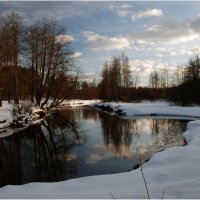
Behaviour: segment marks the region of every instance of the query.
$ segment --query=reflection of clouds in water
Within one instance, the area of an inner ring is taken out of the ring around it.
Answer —
[[[97,163],[97,162],[105,159],[109,157],[105,155],[93,154],[91,154],[90,156],[86,161],[87,164],[93,164]]]
[[[146,149],[153,148],[153,144],[152,141],[148,141],[150,140],[146,141],[138,141],[135,147],[137,149]]]
[[[77,156],[75,154],[71,153],[69,154],[65,154],[63,159],[66,161],[70,161],[77,160]],[[60,155],[59,154],[59,156],[60,156]]]
[[[95,123],[96,121],[96,119],[92,119],[90,118],[91,119],[86,119],[86,122],[89,123]]]
[[[133,148],[132,150],[131,146],[127,145],[120,145],[117,149],[115,145],[111,144],[110,143],[107,147],[109,152],[111,153],[116,157],[128,157],[132,155],[133,153]]]
[[[99,161],[114,157],[120,157],[118,158],[124,157],[122,158],[130,157],[134,157],[137,151],[137,150],[129,146],[124,145],[120,145],[120,148],[116,149],[116,147],[112,144],[108,144],[110,145],[106,146],[103,144],[94,144],[96,145],[92,145],[90,148],[91,153],[89,157],[87,158],[86,163],[90,164],[94,164],[98,162]]]
[[[137,120],[136,122],[138,130],[140,133],[151,134],[151,130],[152,130],[150,122],[150,120],[146,119],[140,119],[142,120]]]
[[[153,152],[153,147],[147,147],[145,148],[139,148],[137,149],[137,153],[142,154],[147,154],[151,155]]]
[[[91,154],[90,155],[88,159],[87,157],[86,163],[90,164],[94,164],[98,162],[99,161],[103,160],[109,157],[110,157],[110,156],[107,151],[105,147],[105,145],[101,144],[94,144],[96,145],[92,145],[90,148],[90,150]]]

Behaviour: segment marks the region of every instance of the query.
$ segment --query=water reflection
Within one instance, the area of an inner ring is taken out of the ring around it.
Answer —
[[[77,125],[73,117],[72,113],[64,111],[60,112],[55,112],[50,115],[43,121],[39,124],[34,125],[23,131],[12,136],[0,139],[0,184],[1,186],[9,184],[20,184],[28,182],[39,181],[46,181],[50,182],[53,181],[62,180],[69,171],[76,174],[76,169],[70,162],[72,158],[68,157],[65,159],[68,152],[78,144],[80,144],[83,142],[83,138],[77,130]],[[66,160],[69,165],[61,161]]]
[[[111,151],[114,156],[127,157],[137,152],[137,153],[144,154],[148,153],[147,157],[149,157],[153,152],[157,152],[169,147],[176,146],[184,145],[184,141],[182,135],[186,127],[186,120],[168,119],[155,119],[151,118],[149,119],[141,119],[133,120],[120,119],[115,116],[110,117],[110,116],[104,113],[99,114],[102,127],[102,132],[104,139],[104,143],[106,144],[108,151]]]
[[[115,116],[110,116],[104,113],[99,113],[99,115],[102,127],[102,134],[104,138],[104,142],[106,145],[108,149],[108,151],[111,151],[114,156],[125,157],[126,157],[131,153],[131,149],[132,139],[133,135],[131,129],[132,131],[134,124],[135,126],[134,120],[132,121],[127,120],[123,120]]]
[[[36,181],[44,181],[48,182],[65,180],[67,179],[92,175],[123,172],[132,169],[141,162],[140,155],[143,161],[148,160],[154,152],[160,151],[167,147],[183,145],[184,142],[181,134],[183,133],[186,127],[186,121],[182,120],[154,119],[124,120],[111,115],[88,108],[77,108],[73,109],[57,110],[39,124],[36,124],[21,132],[5,138],[0,138],[0,185],[15,184],[21,184]]]

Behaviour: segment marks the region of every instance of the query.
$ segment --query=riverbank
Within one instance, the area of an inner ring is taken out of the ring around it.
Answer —
[[[170,148],[158,153],[154,154],[150,161],[142,165],[142,167],[151,199],[156,198],[161,199],[164,193],[164,199],[174,198],[179,198],[183,199],[190,198],[199,198],[200,194],[200,167],[200,120],[196,120],[188,123],[187,130],[183,135],[188,145],[186,146]],[[34,198],[52,198],[56,199],[61,198],[65,199],[70,198],[82,199],[83,198],[94,199],[101,198],[105,199],[122,198],[124,199],[129,198],[147,198],[147,195],[144,182],[140,168],[129,172],[117,174],[96,176],[75,179],[54,183],[31,183],[19,186],[7,186],[0,188],[0,198],[23,198],[27,199]],[[105,105],[109,105],[113,109],[120,109],[124,113],[126,118],[163,116],[167,115],[170,119],[170,114],[174,117],[200,117],[200,107],[189,107],[171,106],[165,102],[143,102],[136,104],[129,104],[105,103]],[[98,105],[103,105],[102,103],[98,103]],[[94,107],[94,103],[90,105]]]
[[[173,106],[168,103],[169,102],[161,101],[152,102],[148,101],[144,101],[140,103],[125,103],[105,102],[99,102],[91,104],[91,106],[99,109],[103,111],[108,112],[112,114],[116,114],[124,118],[142,118],[147,117],[170,118],[185,119],[183,118],[190,119],[195,119],[200,118],[200,106],[187,107],[177,106]]]
[[[45,112],[38,107],[34,106],[29,102],[23,101],[22,100],[18,106],[13,104],[14,103],[8,103],[7,101],[3,101],[2,103],[2,107],[0,107],[0,137],[8,136],[9,135],[13,133],[13,129],[12,125],[14,124],[15,128],[15,131],[20,130],[27,127],[29,125],[38,121],[36,120],[45,117]],[[91,105],[91,104],[99,102],[98,100],[72,100],[68,101],[64,101],[62,105],[60,106],[61,108],[67,106],[73,107],[80,106]],[[15,124],[18,123],[20,124]]]
[[[27,101],[21,101],[19,105],[18,105],[11,103],[6,102],[8,101],[3,101],[2,103],[2,107],[0,107],[0,138],[9,136],[16,132],[18,132],[26,128],[31,124],[36,122],[37,119],[41,118],[46,115],[45,114],[42,110],[37,107],[32,105],[33,104]],[[39,116],[43,114],[43,116]]]

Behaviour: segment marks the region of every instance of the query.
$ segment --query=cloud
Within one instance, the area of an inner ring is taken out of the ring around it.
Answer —
[[[120,5],[112,5],[111,4],[110,9],[115,11],[117,15],[121,17],[125,17],[131,14],[130,8],[131,10],[132,6],[133,5],[127,4],[124,4]]]
[[[74,58],[77,58],[82,56],[82,53],[80,52],[75,52],[73,55]]]
[[[200,17],[198,17],[194,19],[189,23],[190,28],[197,33],[200,33]]]
[[[84,73],[80,75],[79,79],[82,81],[93,82],[93,81],[98,82],[102,80],[102,79],[101,75],[100,75],[96,73]]]
[[[131,68],[132,71],[145,74],[145,75],[150,74],[150,73],[155,66],[156,66],[156,62],[158,61],[154,60],[141,60],[137,59],[135,60],[131,60],[129,61]]]
[[[128,39],[129,38],[119,36],[115,37],[110,37],[97,34],[93,32],[87,31],[85,32],[83,32],[83,34],[86,38],[89,43],[90,48],[93,50],[104,50],[108,51],[113,50],[121,50],[125,48],[129,48],[131,44],[130,43]]]
[[[158,59],[148,60],[150,59],[143,60],[138,59],[134,60],[131,60],[129,61],[131,68],[132,71],[137,72],[142,74],[140,75],[149,75],[154,69],[159,70],[163,68],[164,66],[168,66],[170,70],[171,69],[174,69],[174,66],[168,62],[166,61],[161,60],[163,59]]]
[[[125,10],[118,10],[116,11],[118,16],[125,17],[129,15],[129,11]]]
[[[140,74],[139,75],[142,80],[140,86],[147,86],[149,82],[149,76],[150,74],[153,70],[162,71],[164,67],[167,67],[169,69],[169,73],[173,73],[175,69],[176,69],[175,64],[165,61],[161,59],[151,59],[153,60],[148,59],[144,60],[137,59],[135,60],[130,60],[129,62],[131,67],[131,71],[134,73]]]
[[[130,39],[131,39],[136,42],[141,42],[141,41],[145,44],[147,44],[164,43],[168,45],[169,43],[172,44],[184,43],[195,40],[199,37],[199,33],[193,26],[192,28],[191,22],[187,22],[181,21],[182,22],[177,21],[173,20],[175,21],[169,21],[166,23],[161,24],[163,25],[155,25],[147,28],[146,30],[138,32],[134,32],[130,35]]]
[[[157,46],[149,47],[144,46],[142,47],[134,47],[134,50],[141,53],[150,53],[156,55],[157,57],[172,56],[183,56],[185,55],[190,56],[194,54],[195,52],[199,52],[200,48],[197,47],[193,48],[188,48],[180,46],[178,47],[161,47]]]
[[[161,27],[160,25],[153,25],[151,26],[146,30],[151,31],[158,31],[162,28]]]
[[[65,43],[74,41],[74,37],[70,35],[58,35],[60,36],[56,36],[57,43],[58,42],[60,42]]]
[[[160,9],[158,9],[154,8],[154,9],[143,11],[136,12],[133,16],[132,14],[132,20],[135,20],[146,17],[158,17],[163,15],[163,11]]]
[[[170,50],[169,55],[173,56],[182,55],[189,55],[189,56],[193,55],[194,51],[192,50],[176,49],[178,50],[171,51]]]

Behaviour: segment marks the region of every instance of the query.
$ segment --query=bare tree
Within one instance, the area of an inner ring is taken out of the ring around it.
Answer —
[[[111,94],[112,90],[111,92],[110,76],[110,65],[106,62],[105,61],[103,72],[102,70],[102,75],[101,90],[101,97],[105,100],[110,100],[111,98]]]
[[[160,80],[159,73],[155,70],[151,72],[149,79],[149,83],[151,88],[159,88],[160,84]]]
[[[104,68],[102,74],[101,91],[101,97],[105,100],[112,100],[117,101],[121,100],[126,101],[129,99],[129,90],[132,84],[131,78],[132,79],[130,67],[128,58],[123,52],[122,55],[113,57],[111,61],[104,64]]]
[[[33,26],[28,27],[27,42],[28,51],[31,65],[32,73],[32,101],[35,98],[36,103],[42,108],[47,104],[50,99],[51,99],[50,107],[54,107],[63,101],[71,94],[73,90],[74,81],[77,80],[75,74],[74,77],[70,74],[71,70],[75,67],[73,52],[70,46],[70,41],[65,39],[65,29],[57,24],[54,20],[45,19],[36,22]]]
[[[122,68],[121,71],[122,69],[121,75],[122,73],[122,85],[123,91],[122,95],[124,100],[127,101],[129,98],[129,88],[130,88],[132,84],[131,77],[132,79],[131,74],[131,73],[129,61],[128,57],[124,55],[126,54],[122,53],[121,58],[122,65],[121,63]]]
[[[10,49],[9,52],[10,52],[9,59],[11,59],[11,62],[13,66],[13,73],[14,85],[15,99],[15,103],[18,104],[19,102],[19,90],[18,71],[19,56],[20,50],[20,44],[22,29],[22,19],[19,15],[19,14],[13,12],[5,18],[5,22],[6,30],[7,28],[6,34],[9,34],[8,42],[11,44],[8,44]]]
[[[112,90],[113,98],[112,98],[113,100],[118,101],[121,96],[121,67],[120,58],[118,57],[113,57],[113,59],[111,65],[110,74],[110,78]]]
[[[183,83],[184,79],[184,70],[185,72],[184,66],[177,66],[172,75],[172,84],[173,86],[177,86]]]
[[[167,88],[169,85],[169,66],[168,65],[164,65],[162,69],[161,67],[160,74],[160,83],[162,88]]]
[[[13,75],[14,89],[14,97],[15,103],[19,104],[19,91],[18,72],[18,68],[20,49],[20,44],[22,29],[22,19],[19,15],[19,14],[13,12],[7,16],[1,17],[0,18],[0,63],[1,67],[12,67],[12,72],[9,76]]]

